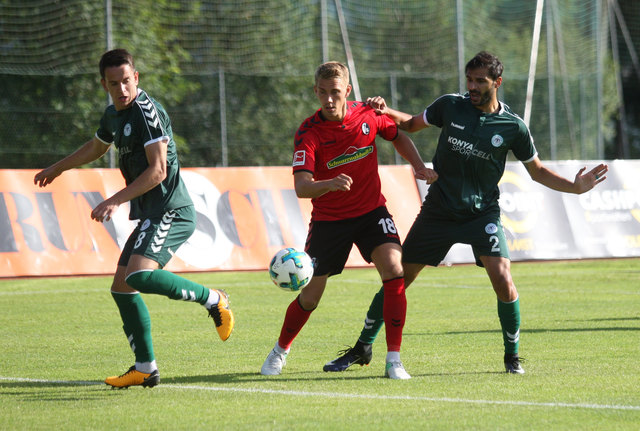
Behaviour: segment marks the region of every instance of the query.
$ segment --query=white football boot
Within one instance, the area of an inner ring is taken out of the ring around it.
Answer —
[[[385,377],[392,379],[400,379],[404,380],[412,378],[407,372],[404,367],[401,361],[393,361],[391,362],[386,362],[385,373]]]
[[[261,375],[281,375],[282,369],[286,364],[286,357],[289,350],[285,351],[276,343],[276,344],[265,360],[262,366],[261,371]]]

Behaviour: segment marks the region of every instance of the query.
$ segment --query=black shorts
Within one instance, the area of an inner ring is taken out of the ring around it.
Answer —
[[[400,239],[392,217],[385,206],[381,206],[370,212],[358,217],[335,221],[311,221],[305,247],[305,251],[315,260],[315,276],[340,274],[343,270],[353,245],[356,245],[365,261],[372,263],[371,255],[374,249],[381,244],[390,243],[401,244]]]
[[[500,219],[500,208],[463,220],[456,220],[444,214],[434,205],[424,204],[414,222],[403,244],[403,254],[402,261],[408,263],[419,263],[432,266],[436,266],[440,264],[452,246],[456,243],[471,244],[477,266],[483,266],[479,258],[481,256],[495,256],[509,259],[508,245]]]

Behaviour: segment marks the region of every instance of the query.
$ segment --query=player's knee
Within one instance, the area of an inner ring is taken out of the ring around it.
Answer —
[[[306,292],[303,290],[297,298],[301,308],[306,311],[313,311],[318,306],[321,298],[315,295],[305,294]]]
[[[380,271],[381,279],[385,280],[397,278],[403,278],[404,276],[403,267],[400,261],[396,261],[398,262],[393,262],[389,263],[383,267]]]
[[[143,293],[147,293],[153,271],[146,270],[142,270],[131,273],[127,276],[125,280],[128,285],[132,288],[138,291]]]
[[[515,301],[518,297],[518,293],[516,288],[513,282],[509,279],[502,279],[493,283],[493,287],[496,294],[498,298],[503,302],[511,302]]]

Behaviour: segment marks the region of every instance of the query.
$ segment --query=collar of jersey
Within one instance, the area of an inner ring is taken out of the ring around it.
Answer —
[[[347,111],[342,121],[340,122],[336,121],[332,121],[325,118],[322,112],[322,108],[317,111],[318,116],[323,123],[329,125],[342,125],[347,122],[351,112],[351,109],[350,104],[355,103],[352,101],[348,101],[347,104]]]

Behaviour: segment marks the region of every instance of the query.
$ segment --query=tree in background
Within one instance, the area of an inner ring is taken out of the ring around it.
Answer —
[[[0,135],[2,157],[0,164],[3,168],[36,168],[49,165],[85,142],[94,134],[107,102],[107,96],[99,82],[98,62],[105,49],[103,2],[72,1],[24,7],[20,1],[4,0],[0,5],[0,35],[2,39],[0,68],[3,90],[0,94],[0,122],[7,126]],[[197,83],[190,82],[181,75],[179,64],[190,55],[176,43],[176,31],[169,30],[154,16],[158,8],[170,12],[175,6],[171,0],[140,0],[133,4],[123,2],[114,8],[114,16],[123,16],[122,26],[114,18],[114,46],[124,46],[134,51],[141,78],[141,87],[162,98],[161,102],[166,106],[174,105],[197,89]],[[90,165],[94,167],[108,167],[108,156]],[[188,148],[177,132],[176,139],[183,151]],[[2,63],[13,65],[14,68],[2,67]]]
[[[320,0],[285,2],[278,0],[159,0],[113,1],[113,42],[134,52],[141,81],[140,86],[156,96],[169,112],[184,166],[288,165],[291,161],[292,137],[302,120],[314,110],[313,71],[323,60]],[[63,2],[33,2],[35,6],[16,0],[0,0],[0,77],[4,85],[0,95],[0,168],[37,168],[48,164],[85,142],[93,132],[107,101],[97,75],[97,60],[105,48],[104,3],[70,0]],[[460,91],[457,39],[456,2],[449,0],[395,0],[342,0],[342,6],[363,99],[378,94],[404,112],[420,112],[438,95]],[[596,133],[594,45],[595,0],[545,1],[545,9],[555,3],[565,48],[562,66],[556,45],[554,49],[558,158],[582,158],[581,147],[587,148],[587,158],[595,158]],[[496,53],[506,65],[501,99],[523,115],[535,2],[464,0],[463,31],[465,61],[483,48]],[[542,158],[549,158],[549,115],[546,22],[543,18],[531,128]],[[616,158],[614,139],[617,98],[614,80],[604,78],[603,123],[607,157]],[[347,62],[335,2],[327,0],[327,59]],[[427,130],[412,137],[426,160],[430,160],[437,142],[437,132]],[[392,147],[380,146],[380,163],[393,164],[396,159]],[[573,110],[574,128],[569,127],[569,113],[565,106],[565,84]],[[614,73],[610,55],[605,60],[605,78]],[[640,11],[632,8],[628,20],[640,23]],[[96,168],[108,166],[108,157],[93,164]],[[640,157],[640,147],[634,145],[632,156]]]

